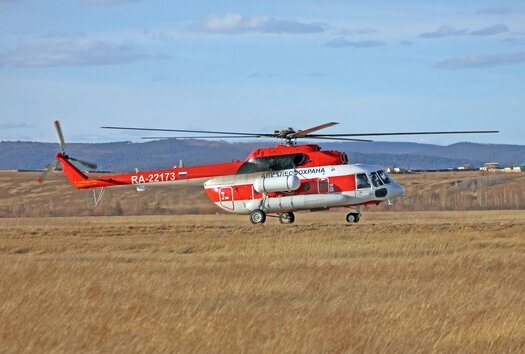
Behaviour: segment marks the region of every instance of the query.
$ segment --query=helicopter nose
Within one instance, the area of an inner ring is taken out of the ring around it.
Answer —
[[[405,193],[405,189],[402,185],[395,183],[394,183],[390,186],[389,195],[389,196],[391,199],[396,198],[401,196]]]

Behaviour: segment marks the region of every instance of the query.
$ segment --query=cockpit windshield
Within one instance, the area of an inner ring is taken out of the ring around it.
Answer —
[[[383,183],[379,177],[377,173],[378,172],[372,172],[370,173],[372,184],[375,186],[373,187],[378,187],[383,185]]]
[[[382,181],[386,184],[388,184],[392,181],[391,180],[388,175],[384,170],[379,170],[381,171],[377,171],[377,173]]]
[[[362,173],[356,174],[356,189],[360,189],[369,188],[373,187],[378,188],[387,184],[391,183],[392,181],[391,177],[383,170],[371,172],[366,173]]]

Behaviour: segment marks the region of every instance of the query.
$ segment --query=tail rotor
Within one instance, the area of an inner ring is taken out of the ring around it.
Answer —
[[[93,170],[97,168],[97,164],[90,162],[78,159],[67,155],[65,150],[66,146],[60,123],[57,119],[54,123],[55,130],[60,147],[61,151],[61,154],[59,153],[63,158],[69,161],[73,161],[78,163],[88,168]],[[46,165],[37,181],[41,183],[46,179],[50,172],[57,170],[59,164],[59,160],[56,160]]]

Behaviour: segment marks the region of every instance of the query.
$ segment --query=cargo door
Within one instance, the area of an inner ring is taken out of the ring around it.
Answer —
[[[234,199],[233,188],[231,187],[221,187],[219,190],[219,201],[221,206],[225,208],[230,210],[234,210]]]

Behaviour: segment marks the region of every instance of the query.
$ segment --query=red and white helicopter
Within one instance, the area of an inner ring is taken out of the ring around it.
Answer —
[[[296,140],[303,138],[322,140],[355,141],[367,142],[372,141],[353,137],[372,136],[490,133],[499,131],[461,131],[343,134],[312,134],[339,123],[331,122],[303,130],[285,129],[268,134],[214,131],[118,127],[101,127],[107,129],[215,134],[204,138],[275,138],[282,140],[282,144],[274,147],[257,149],[251,152],[245,160],[189,167],[174,167],[168,169],[89,177],[71,162],[75,162],[95,170],[96,164],[74,158],[66,154],[64,138],[59,122],[54,121],[55,128],[61,149],[56,155],[56,160],[46,166],[38,181],[42,182],[49,172],[57,169],[60,164],[64,173],[73,186],[78,189],[97,189],[101,192],[95,198],[95,205],[99,202],[105,187],[124,186],[134,186],[139,191],[144,191],[148,185],[202,185],[211,201],[225,211],[238,214],[247,214],[252,224],[263,224],[268,216],[278,216],[280,222],[290,224],[296,220],[293,212],[303,210],[318,211],[338,207],[348,207],[354,210],[346,215],[346,222],[359,222],[362,206],[390,201],[403,195],[405,190],[382,167],[362,164],[349,164],[347,154],[337,151],[324,151],[317,145],[312,144],[296,145]],[[204,136],[176,136],[172,138],[202,138]],[[154,139],[162,139],[167,137],[150,137]]]

